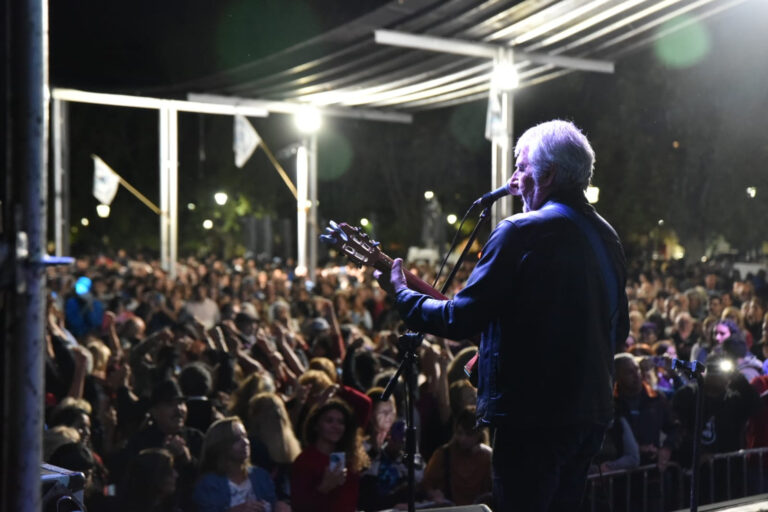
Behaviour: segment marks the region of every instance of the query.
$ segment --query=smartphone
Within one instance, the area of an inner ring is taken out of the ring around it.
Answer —
[[[341,468],[345,468],[346,464],[346,456],[345,452],[334,452],[330,454],[330,458],[329,467],[332,471]]]

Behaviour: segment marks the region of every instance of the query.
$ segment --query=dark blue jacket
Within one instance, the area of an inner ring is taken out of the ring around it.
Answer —
[[[227,477],[213,473],[206,473],[201,476],[194,490],[193,499],[198,512],[224,512],[230,508],[230,491]],[[267,501],[274,511],[276,499],[274,484],[269,474],[261,468],[249,467],[248,474],[251,484],[257,499]]]
[[[494,424],[513,424],[520,427],[557,426],[585,423],[608,423],[612,416],[613,346],[625,341],[628,331],[627,301],[625,291],[626,272],[623,250],[617,234],[594,210],[579,193],[556,198],[587,218],[602,239],[613,267],[614,290],[618,290],[618,318],[615,340],[610,339],[610,308],[602,273],[587,237],[574,222],[546,208],[553,198],[539,210],[515,215],[500,222],[483,248],[482,255],[464,288],[451,301],[438,301],[410,290],[401,290],[397,295],[397,308],[409,328],[459,340],[481,332],[479,354],[478,417],[482,422]]]

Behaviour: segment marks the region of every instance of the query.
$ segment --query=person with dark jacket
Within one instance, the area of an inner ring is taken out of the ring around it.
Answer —
[[[617,233],[590,206],[584,194],[592,176],[595,154],[583,133],[570,122],[555,120],[531,128],[522,135],[515,148],[516,169],[508,185],[510,193],[521,195],[525,212],[502,220],[492,232],[466,285],[452,300],[439,301],[408,289],[400,260],[394,262],[388,281],[380,280],[395,293],[397,310],[410,328],[457,340],[481,333],[477,413],[480,423],[495,426],[493,462],[495,499],[499,510],[577,510],[584,494],[586,476],[591,459],[598,451],[606,428],[612,417],[612,372],[614,347],[625,341],[628,331],[625,258]]]
[[[677,447],[678,435],[678,426],[669,403],[663,394],[656,391],[642,378],[640,366],[631,354],[623,353],[615,356],[616,383],[614,393],[617,418],[624,418],[630,426],[639,447],[641,464],[656,463],[662,471],[670,460],[673,450]]]

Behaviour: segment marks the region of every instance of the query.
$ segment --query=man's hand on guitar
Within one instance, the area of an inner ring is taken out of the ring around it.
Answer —
[[[374,276],[385,291],[393,296],[397,294],[397,292],[404,288],[407,288],[407,283],[403,268],[403,260],[400,258],[396,258],[393,262],[389,275],[378,270],[374,271]]]

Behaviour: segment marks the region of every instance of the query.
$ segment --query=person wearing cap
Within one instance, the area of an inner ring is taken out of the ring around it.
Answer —
[[[177,382],[171,379],[166,379],[155,386],[152,392],[148,417],[143,428],[138,431],[129,441],[124,451],[124,462],[128,461],[146,448],[165,448],[173,455],[175,467],[179,474],[178,497],[188,497],[197,476],[197,464],[200,456],[204,438],[203,433],[186,425],[187,410],[186,401]]]

